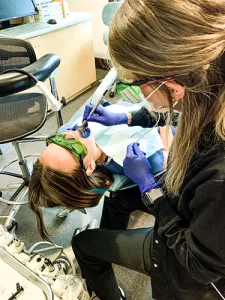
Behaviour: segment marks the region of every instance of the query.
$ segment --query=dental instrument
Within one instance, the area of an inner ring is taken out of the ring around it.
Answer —
[[[68,129],[70,130],[74,130],[72,131],[78,130],[80,134],[83,138],[86,138],[90,136],[90,130],[87,126],[87,120],[84,120],[80,126],[79,126],[76,124],[70,128]],[[108,91],[108,89],[103,93],[104,94],[100,96],[96,102],[93,108],[90,112],[89,115],[90,116],[94,113],[96,109],[101,102]]]

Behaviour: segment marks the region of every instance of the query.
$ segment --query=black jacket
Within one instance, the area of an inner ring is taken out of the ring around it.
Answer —
[[[144,128],[149,128],[155,126],[157,121],[157,126],[165,126],[168,115],[168,113],[156,113],[155,111],[154,115],[150,114],[146,108],[144,107],[143,106],[140,110],[131,113],[132,115],[132,121],[130,125],[131,126],[141,126]],[[174,126],[177,126],[179,115],[178,113],[173,113],[172,116],[172,122]]]
[[[199,150],[204,150],[204,154],[195,154],[193,157],[181,188],[180,197],[171,197],[168,193],[156,200],[151,212],[155,216],[156,220],[154,228],[154,244],[152,252],[152,265],[151,278],[152,282],[153,298],[159,300],[221,300],[222,298],[214,288],[211,282],[215,285],[225,298],[225,143],[220,141],[216,141],[214,127],[211,123],[204,131],[199,142]],[[148,121],[148,126],[153,126],[155,122],[144,109],[136,113],[135,117],[130,126],[138,125],[145,127]],[[141,118],[139,114],[145,114],[145,118]]]

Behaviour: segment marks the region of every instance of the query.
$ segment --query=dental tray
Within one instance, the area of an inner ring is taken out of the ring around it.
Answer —
[[[51,300],[55,299],[51,288],[48,284],[10,254],[2,248],[0,246],[0,279],[1,277],[0,286],[0,299],[8,300],[16,291],[16,284],[18,283],[24,288],[23,292],[19,293],[16,299],[27,300],[25,299],[40,300]]]

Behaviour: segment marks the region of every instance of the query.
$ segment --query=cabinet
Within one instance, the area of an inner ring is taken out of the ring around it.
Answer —
[[[103,39],[103,35],[105,31],[109,30],[109,27],[103,24],[102,17],[102,12],[103,8],[108,2],[108,0],[84,0],[80,1],[72,0],[67,0],[67,2],[69,6],[70,11],[75,12],[90,12],[94,14],[93,21],[93,29],[94,43],[94,47],[95,57],[105,59],[109,59],[108,49],[106,45],[104,44]]]
[[[38,58],[48,53],[52,53],[56,54],[62,59],[56,75],[56,83],[60,99],[63,96],[69,101],[90,87],[90,86],[96,79],[96,74],[94,58],[92,24],[92,20],[87,21],[72,25],[28,39],[34,48],[35,51]]]

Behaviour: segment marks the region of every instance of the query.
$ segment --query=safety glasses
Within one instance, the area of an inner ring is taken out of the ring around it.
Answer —
[[[80,163],[82,168],[85,169],[83,162],[83,160],[87,154],[88,152],[86,146],[80,141],[74,138],[67,139],[65,138],[66,134],[64,133],[60,133],[58,134],[54,134],[49,136],[46,140],[46,144],[48,145],[51,143],[57,144],[58,145],[66,149],[71,153],[78,159]]]
[[[169,77],[167,78],[160,79],[155,78],[142,80],[135,81],[131,82],[127,82],[120,80],[120,83],[126,86],[136,86],[142,88],[146,88],[144,87],[150,86],[156,83],[161,83],[170,81],[174,81],[175,80],[171,77]]]

